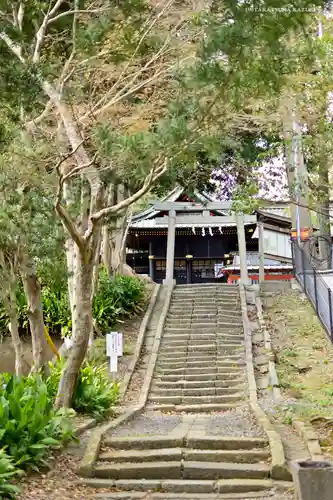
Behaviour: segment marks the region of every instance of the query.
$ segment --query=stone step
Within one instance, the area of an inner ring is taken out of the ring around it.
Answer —
[[[94,473],[95,477],[111,479],[181,479],[181,474],[183,474],[183,479],[197,480],[238,479],[264,479],[269,477],[269,466],[265,464],[249,464],[227,463],[201,462],[190,462],[177,460],[164,462],[160,461],[136,463],[137,462],[127,462],[96,465],[94,469]]]
[[[182,290],[177,288],[173,290],[172,296],[174,297],[185,296],[189,297],[190,296],[216,296],[235,297],[233,296],[239,297],[239,289],[230,289],[226,290],[226,289],[215,288],[211,287],[213,288],[209,288],[203,289],[204,288],[195,289],[189,290],[191,289]]]
[[[187,342],[174,341],[166,342],[168,341],[163,341],[160,348],[161,353],[170,352],[173,350],[183,351],[186,356],[187,351],[188,352],[196,353],[194,352],[198,351],[199,353],[202,346],[209,346],[209,349],[204,349],[211,354],[218,355],[221,351],[230,351],[231,347],[238,348],[243,348],[244,342],[240,340],[231,340],[229,341],[211,342],[208,344],[202,344],[202,341],[194,341],[186,343]]]
[[[213,480],[222,479],[265,479],[269,477],[270,470],[270,466],[266,464],[258,464],[230,463],[200,462],[190,462],[185,460],[183,463],[183,479],[209,479]]]
[[[215,335],[228,333],[235,334],[243,334],[243,328],[244,327],[240,326],[220,325],[218,326],[207,326],[202,328],[192,327],[171,327],[169,326],[164,328],[164,334],[174,335],[181,334],[204,334],[211,333]]]
[[[163,370],[175,369],[180,368],[185,368],[183,369],[194,367],[200,368],[204,365],[202,360],[196,361],[192,361],[186,360],[184,361],[164,362],[158,361],[156,365],[157,368]],[[236,365],[237,366],[244,366],[245,362],[237,362],[234,360],[220,359],[215,360],[210,360],[210,363],[213,364],[213,362],[218,366],[232,367]]]
[[[216,289],[210,288],[212,289],[205,289],[207,290],[202,289],[194,290],[180,290],[174,289],[172,295],[174,297],[184,296],[188,297],[193,296],[203,296],[214,297],[218,296],[229,297],[239,297],[239,289],[232,290]]]
[[[212,462],[216,463],[220,462],[239,463],[248,463],[246,464],[261,462],[269,460],[270,456],[270,452],[269,449],[265,450],[252,449],[236,450],[210,450],[188,449],[183,449],[183,457],[185,461],[196,462]]]
[[[104,441],[104,445],[113,449],[124,450],[155,450],[175,448],[182,448],[185,444],[185,438],[181,437],[156,436],[144,436],[122,437],[113,436],[107,437]]]
[[[207,372],[202,373],[198,372],[183,372],[183,371],[175,373],[167,374],[155,373],[155,381],[167,382],[190,381],[200,382],[211,381],[218,382],[222,381],[228,383],[231,381],[233,381],[245,378],[245,371],[237,371],[233,370],[232,373],[224,373],[220,371],[214,370],[212,368]]]
[[[179,302],[175,304],[171,302],[169,307],[168,314],[173,315],[179,314],[181,315],[185,314],[198,315],[206,314],[217,315],[219,311],[224,312],[231,311],[234,315],[236,311],[240,315],[241,313],[240,302],[226,302],[218,304],[213,303],[202,305],[191,302],[187,302],[185,309]]]
[[[178,346],[171,346],[165,345],[161,346],[160,353],[166,354],[170,354],[175,355],[182,352],[182,353],[191,352],[193,353],[198,352],[202,352],[221,353],[225,351],[238,351],[238,352],[242,351],[242,344],[232,344],[222,343],[219,345],[215,344],[199,344],[187,346],[188,345]]]
[[[151,387],[151,391],[158,390],[163,388],[168,389],[182,388],[183,389],[198,389],[211,387],[222,388],[241,387],[245,384],[245,377],[239,378],[223,380],[202,380],[198,381],[194,380],[182,381],[174,381],[166,382],[157,380],[153,382]]]
[[[168,461],[178,461],[182,460],[183,451],[182,448],[167,448],[163,449],[137,449],[113,451],[108,451],[100,454],[98,460],[101,462],[111,462],[115,463],[130,462],[148,462],[162,460],[163,462]]]
[[[163,340],[169,340],[167,341],[178,340],[200,340],[205,341],[209,340],[224,339],[230,338],[231,339],[243,339],[243,335],[238,333],[234,334],[218,333],[220,334],[212,333],[185,333],[181,334],[163,334]]]
[[[170,362],[175,361],[175,362],[196,361],[200,361],[204,362],[210,360],[231,360],[236,362],[244,359],[244,355],[234,354],[226,354],[222,356],[216,353],[212,355],[213,354],[207,353],[209,354],[203,353],[187,353],[178,357],[170,356],[166,356],[162,355],[158,356],[158,361],[163,362]]]
[[[186,437],[186,444],[187,448],[192,448],[198,450],[249,450],[266,448],[269,444],[268,439],[261,438],[255,437],[234,437],[214,436],[198,437],[192,436]]]
[[[208,359],[202,359],[202,366],[206,368],[207,368],[206,362],[207,363],[209,363],[207,367],[211,366],[215,368],[213,369],[216,369],[218,364],[216,362],[217,359],[221,359],[226,358],[229,353],[227,352],[225,353],[212,353],[212,356]],[[244,364],[242,363],[244,351],[242,349],[241,352],[237,353],[237,359],[235,359],[235,365],[238,366],[243,366]],[[175,360],[186,356],[186,352],[184,352],[179,354],[183,354],[183,356],[178,355],[173,358]],[[185,358],[187,359],[195,361],[194,357],[190,358]],[[168,359],[173,356],[171,356],[167,355]],[[160,358],[163,360],[164,356]],[[239,364],[238,362],[239,359]]]
[[[196,367],[186,367],[176,368],[162,369],[156,366],[156,371],[155,376],[157,373],[159,377],[163,377],[166,375],[178,375],[178,377],[181,375],[191,375],[191,374],[199,376],[207,374],[215,373],[221,375],[228,375],[239,376],[244,373],[244,370],[240,369],[242,367],[234,366],[216,366],[210,367],[209,366],[200,368]]]
[[[216,338],[208,341],[208,339],[204,344],[202,339],[196,340],[171,340],[167,339],[167,340],[163,339],[161,345],[161,350],[166,347],[171,347],[175,348],[179,347],[183,349],[185,347],[191,348],[192,352],[198,345],[199,349],[202,346],[215,346],[215,348],[222,347],[226,345],[242,346],[244,343],[243,339],[221,339],[217,337]]]
[[[160,388],[151,388],[151,396],[180,396],[178,397],[187,396],[203,396],[207,395],[220,396],[231,394],[238,394],[242,391],[244,391],[244,386],[242,387],[236,386],[232,387],[228,387],[218,388],[214,386],[209,387],[197,388]]]
[[[95,500],[147,500],[147,492],[149,492],[149,500],[251,500],[267,499],[271,496],[269,491],[274,485],[273,480],[263,479],[223,479],[215,481],[211,480],[151,480],[142,479],[118,480],[90,478],[79,481],[79,484],[88,487],[108,489],[114,490],[107,493],[101,493],[94,496]],[[290,486],[292,489],[292,482]]]
[[[181,303],[196,304],[200,305],[219,304],[227,303],[228,304],[240,304],[240,298],[238,294],[233,294],[229,295],[216,293],[214,294],[181,294],[183,295],[177,294],[173,294],[170,302],[174,305],[178,305]]]
[[[228,365],[216,363],[216,359],[219,358],[219,357],[223,357],[229,352],[235,353],[239,354],[239,358],[242,358],[241,354],[243,354],[243,349],[239,350],[238,346],[234,346],[233,345],[234,349],[229,348],[224,352],[223,350],[219,350],[217,353],[217,357],[216,356],[212,356],[211,361],[209,364],[210,365],[216,369],[220,366],[221,370],[223,367],[230,366],[238,366],[237,362],[235,360],[235,363],[230,363],[230,365]],[[204,361],[202,365],[206,370],[210,368],[206,364],[207,361]],[[187,367],[183,365],[177,369],[184,369]],[[169,353],[173,351],[166,351],[169,355]],[[239,363],[239,367],[244,365]],[[184,349],[183,353],[186,354],[186,352]],[[179,357],[178,354],[174,358]],[[170,368],[166,368],[166,370],[170,370]],[[212,354],[214,354],[213,351]],[[216,350],[215,353],[216,354]]]
[[[167,365],[174,365],[179,363],[184,365],[185,364],[192,365],[195,363],[199,363],[202,367],[204,363],[210,361],[210,365],[214,363],[224,365],[239,365],[244,364],[244,356],[241,354],[227,354],[222,355],[215,353],[209,356],[199,356],[201,355],[193,356],[187,356],[186,353],[183,356],[177,357],[170,356],[166,357],[162,356],[158,358],[158,364],[160,365],[164,364]]]
[[[195,320],[195,319],[171,318],[166,319],[165,327],[170,328],[183,326],[189,328],[201,329],[202,328],[213,327],[217,328],[221,325],[232,327],[239,327],[242,325],[242,321],[237,318],[225,316],[225,318],[211,319],[202,320],[202,319]]]
[[[162,344],[174,344],[179,343],[184,345],[188,344],[197,345],[207,345],[228,344],[228,339],[232,342],[243,342],[244,340],[243,332],[229,333],[230,332],[214,333],[184,333],[182,337],[179,336],[179,334],[170,334],[168,331],[162,338]]]
[[[214,288],[224,290],[239,290],[239,286],[236,284],[222,283],[218,282],[220,283],[200,283],[184,284],[180,284],[175,287],[175,290],[182,290],[199,289],[203,289],[208,288],[206,289]]]
[[[101,462],[119,463],[126,462],[149,462],[157,460],[168,461],[173,461],[184,460],[190,462],[213,462],[218,463],[222,462],[237,463],[253,463],[265,461],[270,458],[270,454],[269,450],[198,450],[183,448],[168,448],[164,449],[147,449],[119,450],[106,451],[100,454],[98,460]]]
[[[233,394],[217,396],[218,395],[188,396],[181,395],[177,396],[159,396],[154,394],[150,394],[149,398],[149,402],[155,404],[188,405],[215,404],[223,404],[232,403],[240,401],[244,398],[244,394],[234,392]]]
[[[196,297],[192,298],[188,297],[180,297],[171,299],[170,306],[177,307],[186,306],[187,311],[191,308],[195,309],[200,308],[207,307],[205,308],[212,307],[218,308],[227,307],[231,307],[233,306],[239,309],[240,305],[239,298],[234,298],[212,297]],[[183,307],[183,312],[185,309],[185,307]]]
[[[169,310],[168,314],[168,318],[176,318],[180,317],[183,319],[204,319],[202,320],[209,319],[215,319],[218,315],[218,311],[210,311],[212,312],[202,311],[201,313],[196,311],[190,311],[182,309],[183,310],[179,309],[179,312],[175,313],[174,312]]]
[[[199,404],[182,404],[178,405],[174,404],[151,404],[151,403],[146,406],[147,411],[173,412],[184,413],[208,413],[216,411],[219,412],[228,411],[236,408],[240,405],[235,403],[221,404],[215,403]]]
[[[95,477],[105,478],[122,479],[181,479],[181,460],[175,461],[159,461],[138,463],[126,462],[103,465],[95,465],[94,472]]]

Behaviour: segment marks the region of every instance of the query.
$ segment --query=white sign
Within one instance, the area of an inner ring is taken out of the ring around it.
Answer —
[[[106,346],[107,356],[110,357],[110,372],[116,373],[118,364],[118,356],[123,356],[123,334],[116,332],[112,332],[106,335]]]
[[[106,335],[106,340],[107,356],[111,357],[113,355],[117,355],[118,348],[118,344],[117,339],[118,333],[116,332],[112,332]]]
[[[123,335],[122,333],[118,333],[117,336],[117,356],[123,356]]]

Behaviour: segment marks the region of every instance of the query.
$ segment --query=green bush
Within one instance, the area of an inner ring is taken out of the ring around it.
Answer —
[[[63,332],[67,333],[67,331],[71,329],[71,316],[67,289],[63,290],[51,289],[45,286],[42,291],[42,296],[44,319],[46,325],[50,332],[59,334]]]
[[[61,412],[55,412],[51,401],[49,397],[47,385],[39,374],[20,378],[6,374],[1,377],[0,396],[0,447],[5,448],[8,455],[13,458],[15,465],[23,469],[31,469],[38,470],[38,467],[47,465],[45,459],[51,448],[57,448],[65,441],[73,437],[71,426],[67,415]]]
[[[113,327],[119,319],[137,313],[140,309],[145,297],[144,282],[135,277],[117,276],[113,279],[110,279],[105,270],[102,268],[99,278],[98,290],[93,302],[93,315],[100,329],[104,332]]]
[[[75,411],[79,413],[89,414],[98,419],[100,419],[117,403],[119,394],[119,388],[118,384],[113,384],[110,379],[107,372],[106,366],[97,366],[86,361],[81,368],[72,406]],[[53,402],[56,395],[59,382],[65,361],[62,359],[55,365],[50,364],[50,374],[46,382],[50,401]]]
[[[75,393],[74,408],[77,412],[82,413],[90,414],[96,418],[102,418],[106,412],[112,408],[117,403],[119,394],[119,385],[111,383],[111,382],[106,370],[106,366],[96,366],[86,363],[81,370],[78,386]]]
[[[19,488],[12,483],[12,481],[22,474],[22,471],[16,468],[11,457],[6,454],[4,449],[0,449],[0,500],[7,499],[14,500],[19,492]]]
[[[111,328],[120,320],[138,312],[145,298],[144,282],[134,277],[117,276],[111,280],[104,268],[101,268],[97,290],[93,303],[93,316],[96,320],[98,327],[105,333]],[[64,281],[61,285],[56,283],[52,286],[42,286],[42,298],[44,318],[50,333],[57,334],[61,333],[65,336],[71,332],[71,316],[68,297],[67,285]],[[27,331],[28,329],[28,323],[26,309],[26,300],[21,284],[17,292],[18,317],[20,327]],[[8,332],[8,318],[2,303],[0,303],[0,332]]]

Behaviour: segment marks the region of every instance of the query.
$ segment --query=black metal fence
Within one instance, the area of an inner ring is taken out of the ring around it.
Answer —
[[[293,242],[292,246],[295,276],[313,305],[319,318],[326,329],[331,340],[333,343],[333,312],[332,291],[323,278],[323,274],[314,267],[306,251],[299,246],[297,242]]]

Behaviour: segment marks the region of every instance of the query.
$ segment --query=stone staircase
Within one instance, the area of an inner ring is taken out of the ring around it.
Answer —
[[[233,407],[244,398],[244,383],[245,377],[244,362],[243,335],[238,288],[231,286],[209,286],[178,286],[173,294],[160,348],[148,403],[150,408],[168,411],[175,409],[179,411],[200,412],[228,409]]]
[[[238,288],[230,285],[215,285],[193,286],[176,286],[173,293],[160,346],[147,405],[144,413],[105,436],[100,454],[94,470],[94,479],[87,480],[87,485],[105,487],[109,491],[95,497],[107,499],[194,499],[251,498],[263,498],[273,485],[270,475],[270,451],[267,437],[249,412],[247,401],[247,380],[245,368],[242,321]]]

